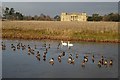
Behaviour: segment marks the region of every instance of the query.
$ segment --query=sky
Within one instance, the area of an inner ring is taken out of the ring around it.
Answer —
[[[119,0],[0,0],[0,1],[5,2],[119,2]]]
[[[5,7],[14,8],[15,10],[23,13],[23,15],[32,15],[30,16],[36,15],[40,15],[42,13],[46,15],[48,15],[52,17],[54,17],[56,15],[60,15],[62,11],[63,12],[70,12],[68,13],[77,12],[86,12],[88,16],[89,15],[90,15],[94,13],[97,13],[101,15],[107,14],[113,12],[115,13],[118,12],[118,3],[116,2],[2,2],[3,7]]]

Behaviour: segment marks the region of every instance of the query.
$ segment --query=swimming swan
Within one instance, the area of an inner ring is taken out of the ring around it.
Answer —
[[[67,43],[66,43],[62,41],[61,40],[62,46],[67,46]]]

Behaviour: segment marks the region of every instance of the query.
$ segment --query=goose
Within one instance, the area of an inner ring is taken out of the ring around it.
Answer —
[[[85,61],[83,61],[81,66],[84,67],[85,67]]]
[[[48,45],[49,47],[48,48],[50,49],[50,44]]]
[[[46,58],[44,56],[43,60],[46,61]]]
[[[104,62],[104,65],[108,65],[106,64],[108,63],[106,59]]]
[[[36,57],[40,57],[40,54],[38,50],[36,56]]]
[[[46,58],[46,54],[43,54],[43,57]]]
[[[59,54],[58,59],[58,61],[61,62],[61,56]]]
[[[61,56],[59,54],[58,59],[59,60],[61,60]]]
[[[84,61],[87,62],[88,62],[88,58],[84,58]]]
[[[35,55],[34,54],[34,49],[32,49],[30,50],[31,54]]]
[[[4,45],[2,42],[2,50],[5,50],[6,48],[5,42]]]
[[[57,49],[59,49],[60,43],[59,43],[57,47]]]
[[[67,47],[72,47],[73,45],[74,44],[70,44],[69,40],[67,45],[69,46]]]
[[[68,63],[71,63],[72,59],[72,57],[69,57],[68,59]]]
[[[22,42],[21,45],[22,47]]]
[[[44,52],[43,54],[43,58],[46,58],[46,54],[48,53]]]
[[[69,57],[72,57],[72,54],[69,54]]]
[[[113,65],[113,60],[110,60],[109,65]]]
[[[36,57],[38,61],[40,61],[40,57]]]
[[[59,55],[61,56],[65,56],[65,52],[64,51]]]
[[[36,56],[37,60],[40,61],[40,56]]]
[[[17,44],[17,49],[20,49],[20,43]]]
[[[75,59],[74,58],[71,60],[71,64],[74,64]]]
[[[11,44],[11,48],[15,47],[13,46],[15,45]]]
[[[54,58],[51,58],[49,62],[52,66],[54,63]]]
[[[98,63],[98,67],[100,68],[102,63],[101,62],[100,60]]]
[[[88,62],[88,56],[86,56],[88,55],[84,56],[84,61],[87,62]]]
[[[34,45],[35,49],[37,49],[36,45]]]
[[[61,40],[62,46],[67,46],[67,43],[66,43],[62,41]]]
[[[47,52],[48,51],[47,47],[45,51]]]
[[[104,61],[104,57],[102,55],[101,60]]]
[[[92,57],[92,61],[94,64],[94,54]]]
[[[51,58],[49,62],[54,62],[54,58]]]
[[[104,57],[102,55],[101,60],[102,66],[104,63]]]
[[[44,43],[43,47],[46,47],[46,43]]]
[[[78,58],[78,54],[76,54],[76,58]]]
[[[17,50],[16,49],[15,45],[14,47],[13,45],[13,51]]]

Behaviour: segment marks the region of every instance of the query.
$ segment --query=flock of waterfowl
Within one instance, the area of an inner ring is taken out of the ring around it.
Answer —
[[[46,57],[48,53],[48,51],[51,47],[51,44],[48,44],[48,46],[45,42],[42,47],[46,48],[45,49],[44,53],[43,54],[38,50],[37,49],[37,47],[35,44],[33,49],[30,45],[26,45],[22,43],[17,43],[17,45],[11,44],[11,49],[14,51],[18,49],[26,50],[24,49],[28,50],[28,55],[32,54],[36,56],[36,58],[40,61],[41,56],[42,56],[44,61],[46,60]],[[99,59],[99,61],[97,63],[98,67],[102,67],[103,66],[107,67],[108,66],[112,66],[113,64],[113,60],[111,59],[108,60],[104,58],[106,57],[102,56],[101,55],[101,59]],[[85,67],[85,64],[89,61],[93,61],[91,62],[95,63],[95,55],[93,54],[92,56],[88,56],[87,54],[83,56],[83,61],[82,59],[81,66],[84,67]],[[67,61],[69,64],[75,64],[75,59],[76,58],[77,59],[79,58],[79,54],[70,54],[69,55]],[[62,41],[60,41],[62,42],[57,45],[57,49],[60,49],[60,46],[68,46],[68,49],[72,49],[70,48],[74,45],[72,44],[68,41],[68,43],[66,43]],[[62,59],[62,57],[66,56],[67,53],[64,51],[62,51],[58,56],[57,58],[60,63]],[[55,62],[55,61],[54,57],[50,59],[49,62],[52,66]],[[6,50],[6,47],[5,42],[2,42],[2,50]],[[34,52],[37,50],[37,52],[38,53]],[[75,57],[75,58],[73,57],[73,55],[75,56]],[[88,58],[89,57],[91,58]]]

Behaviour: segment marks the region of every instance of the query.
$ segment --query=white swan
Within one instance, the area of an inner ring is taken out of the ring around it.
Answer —
[[[68,47],[72,47],[73,45],[74,44],[70,44],[69,40],[68,43]]]
[[[67,46],[67,43],[66,43],[62,41],[61,42],[63,46]]]

